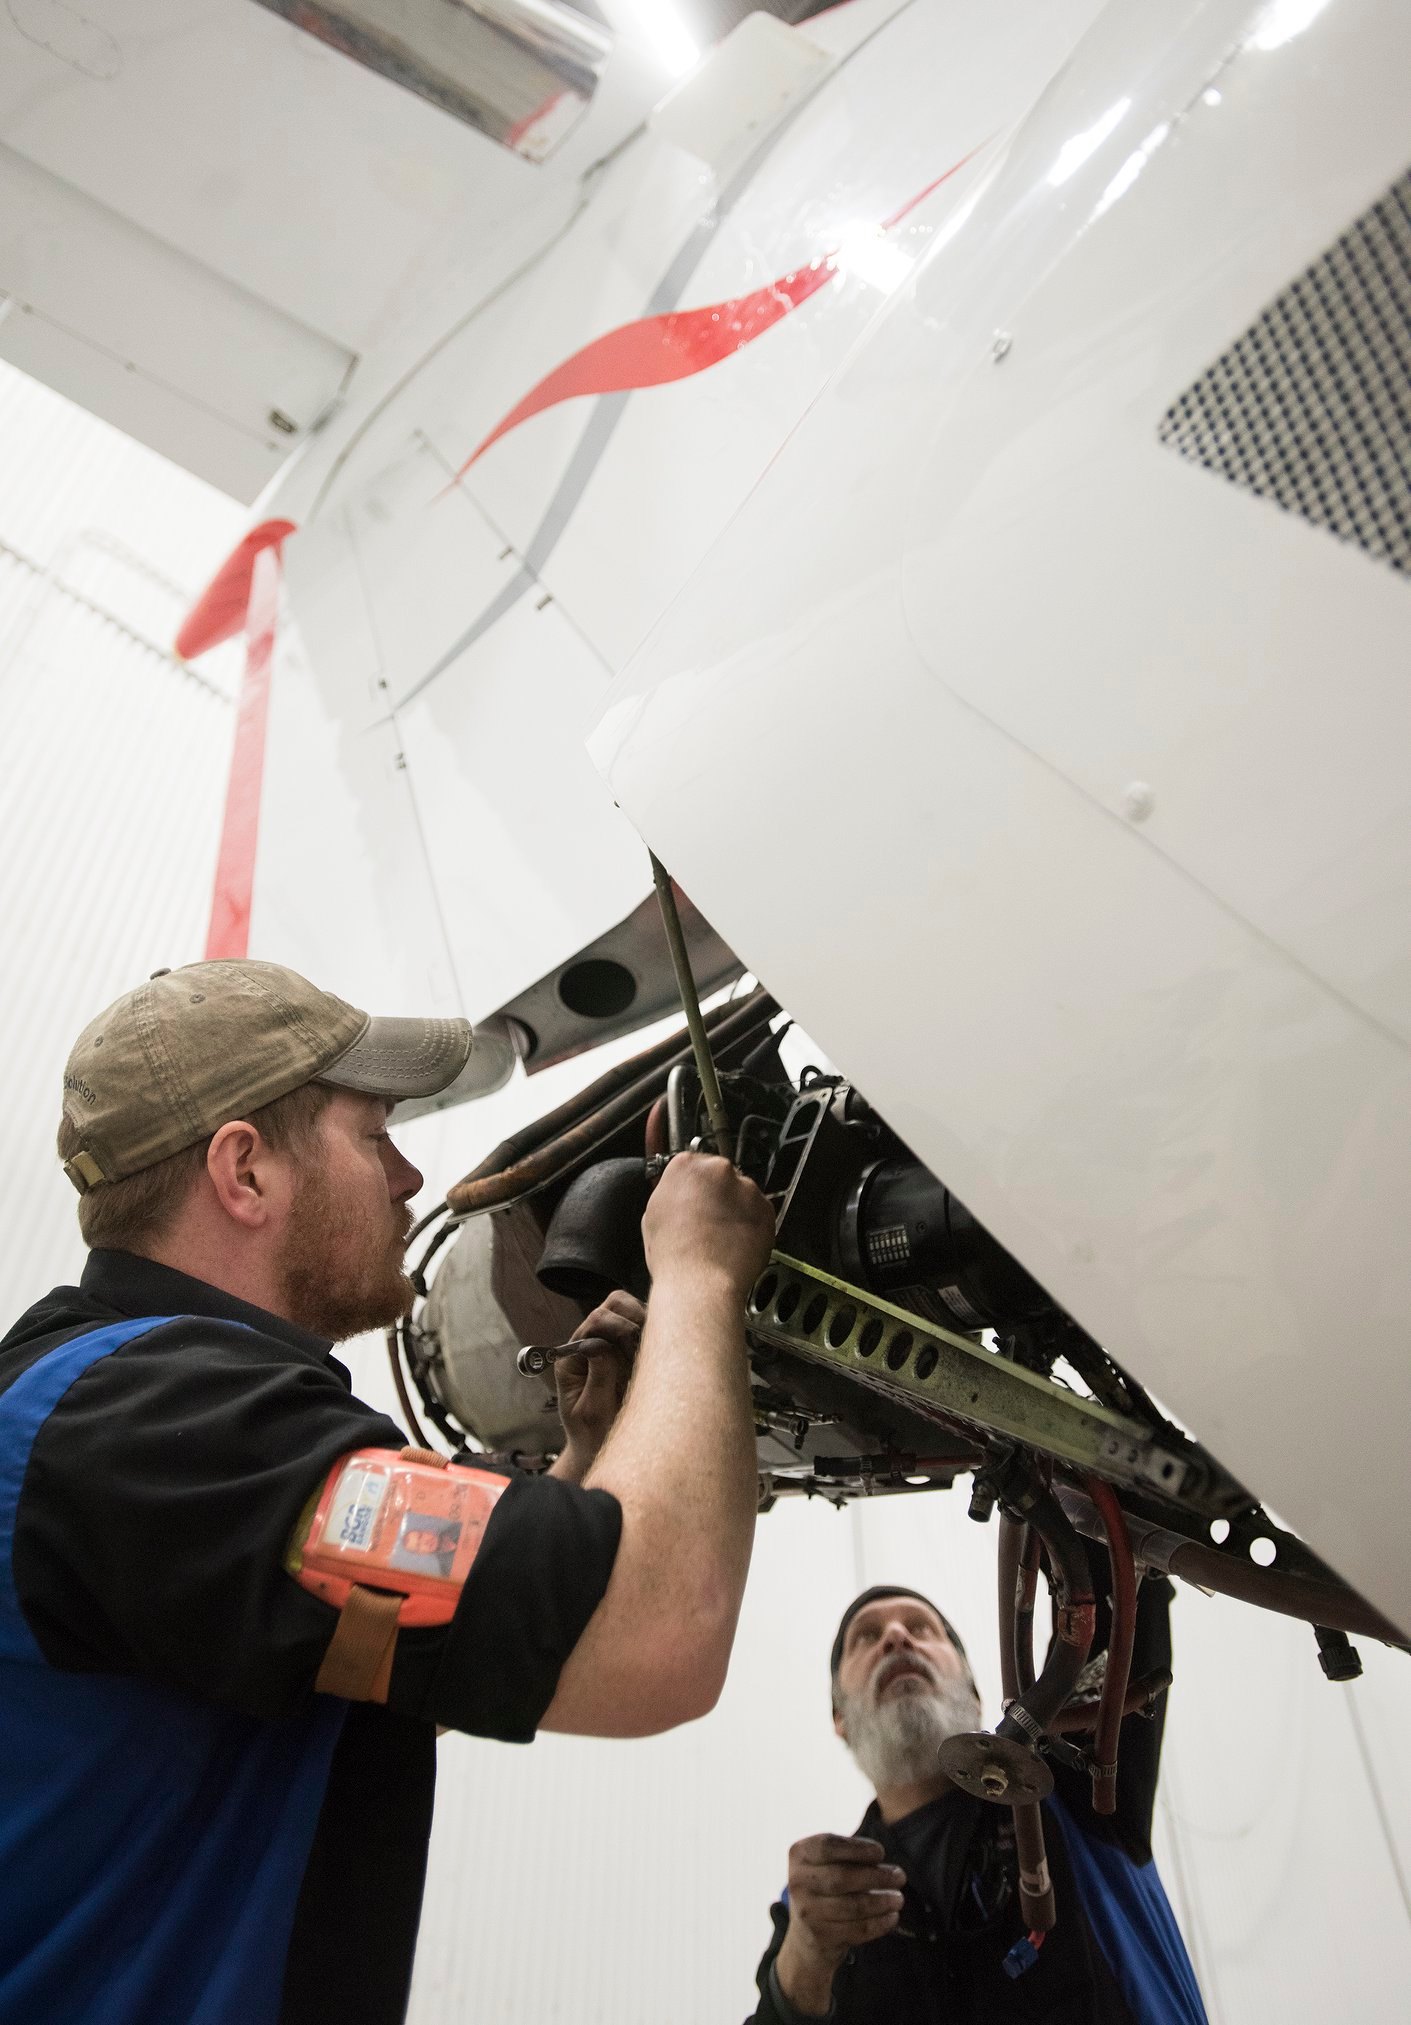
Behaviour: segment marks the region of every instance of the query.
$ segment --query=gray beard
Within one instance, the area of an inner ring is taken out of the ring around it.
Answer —
[[[940,1681],[926,1694],[909,1692],[874,1706],[864,1694],[846,1698],[842,1706],[848,1745],[858,1765],[876,1790],[915,1785],[936,1777],[939,1746],[952,1736],[981,1728],[980,1702],[967,1680],[955,1679]]]

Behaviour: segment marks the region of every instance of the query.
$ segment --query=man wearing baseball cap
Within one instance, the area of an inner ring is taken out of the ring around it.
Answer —
[[[724,1159],[683,1155],[662,1176],[643,1227],[654,1290],[629,1396],[599,1453],[573,1430],[555,1474],[502,1481],[449,1622],[396,1629],[372,1666],[357,1646],[366,1626],[290,1573],[290,1546],[318,1495],[357,1450],[402,1450],[404,1431],[354,1398],[332,1344],[402,1315],[412,1295],[402,1262],[420,1176],[387,1136],[391,1106],[453,1083],[472,1045],[465,1021],[372,1018],[276,964],[218,960],[158,974],[100,1014],[78,1038],[65,1069],[59,1147],[90,1254],[80,1283],[45,1295],[0,1345],[0,2025],[274,2025],[349,2018],[380,2025],[404,2016],[430,1824],[437,1726],[525,1742],[541,1727],[598,1735],[643,1735],[702,1715],[719,1695],[747,1567],[756,1493],[742,1308],[773,1239],[768,1204]],[[621,1294],[583,1325],[633,1352],[642,1310]]]
[[[833,1722],[876,1795],[856,1833],[807,1836],[789,1851],[788,1888],[773,1909],[774,1935],[757,1972],[761,2000],[750,2024],[922,2025],[1206,2025],[1194,1973],[1152,1860],[1150,1839],[1165,1697],[1153,1722],[1129,1716],[1123,1726],[1116,1813],[1094,1814],[1085,1773],[1055,1765],[1055,1794],[1043,1814],[1059,1919],[1038,1952],[1024,1945],[1012,1812],[962,1793],[937,1769],[937,1753],[948,1738],[982,1728],[979,1694],[959,1635],[933,1602],[910,1587],[882,1585],[863,1591],[842,1615],[830,1656]],[[1139,1595],[1134,1675],[1170,1679],[1169,1583],[1147,1578]],[[1099,1605],[1099,1639],[1107,1638],[1107,1604]]]

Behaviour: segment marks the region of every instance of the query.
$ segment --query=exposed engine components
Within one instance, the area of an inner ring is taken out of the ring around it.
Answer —
[[[976,1222],[958,1199],[908,1154],[876,1160],[863,1169],[839,1213],[839,1247],[848,1277],[880,1293],[898,1295],[965,1330],[1009,1327],[1053,1312],[1054,1305],[1041,1287]]]
[[[1195,1445],[1173,1431],[1155,1431],[1013,1362],[978,1340],[945,1328],[778,1252],[748,1300],[748,1327],[759,1342],[852,1379],[870,1392],[881,1392],[943,1423],[972,1455],[988,1435],[1001,1434],[1032,1450],[1137,1487],[1147,1485],[1212,1516],[1248,1507],[1248,1494]]]
[[[1160,1691],[1160,1682],[1129,1680],[1135,1579],[1149,1567],[1318,1624],[1322,1662],[1331,1678],[1353,1677],[1349,1631],[1401,1644],[1397,1631],[1261,1512],[1247,1491],[1177,1427],[925,1168],[852,1085],[814,1069],[791,1081],[779,1058],[780,1009],[759,989],[703,1015],[724,1124],[712,1123],[694,1049],[680,1030],[612,1071],[565,1105],[507,1139],[447,1196],[450,1218],[432,1237],[413,1277],[452,1236],[431,1289],[397,1340],[430,1418],[453,1445],[466,1438],[540,1467],[561,1445],[550,1357],[537,1351],[516,1369],[522,1345],[564,1344],[589,1310],[616,1286],[647,1295],[641,1219],[655,1175],[675,1152],[724,1138],[774,1202],[778,1248],[748,1300],[744,1321],[752,1359],[761,1510],[787,1495],[847,1498],[922,1493],[974,1472],[970,1512],[983,1520],[1000,1502],[1006,1556],[1015,1526],[1028,1527],[1016,1566],[1025,1597],[1019,1628],[1031,1613],[1041,1537],[1052,1574],[1060,1542],[1086,1535],[1105,1544],[1113,1567],[1115,1619],[1100,1683],[1079,1682],[1081,1638],[1069,1641],[1067,1673],[1034,1675],[1020,1636],[1015,1705],[995,1738],[975,1744],[974,1778],[1003,1772],[1011,1802],[1044,1776],[1032,1747],[1061,1750],[1064,1732],[1091,1730],[1088,1765],[1099,1812],[1112,1805],[1120,1720]],[[1083,1570],[1070,1554],[1064,1578],[1071,1622],[1081,1618]]]
[[[497,1215],[469,1220],[449,1246],[427,1298],[403,1333],[410,1367],[428,1411],[454,1444],[466,1433],[487,1450],[535,1455],[559,1446],[558,1423],[545,1415],[545,1382],[517,1370],[517,1351],[526,1343],[561,1343],[582,1323],[584,1311],[576,1303],[546,1289],[535,1276],[543,1234],[529,1207],[518,1205]]]
[[[1003,1508],[999,1562],[1000,1648],[1005,1710],[995,1732],[963,1734],[948,1739],[939,1752],[940,1767],[958,1786],[982,1799],[1012,1807],[1018,1860],[1020,1907],[1032,1944],[1055,1924],[1056,1912],[1039,1804],[1053,1788],[1052,1774],[1040,1752],[1049,1742],[1057,1719],[1079,1684],[1096,1629],[1091,1571],[1080,1539],[1033,1467],[1008,1452],[995,1454],[985,1473]],[[1032,1627],[1040,1544],[1045,1552],[1054,1599],[1054,1637],[1042,1671],[1034,1674]],[[1117,1705],[1126,1697],[1124,1673]]]
[[[647,1115],[664,1089],[668,1070],[691,1059],[690,1045],[679,1032],[610,1071],[577,1096],[500,1144],[447,1194],[449,1210],[464,1218],[560,1186],[595,1159],[626,1151],[641,1152]],[[732,1059],[750,1050],[779,1009],[766,993],[758,989],[741,1000],[728,1002],[705,1017],[716,1059]]]

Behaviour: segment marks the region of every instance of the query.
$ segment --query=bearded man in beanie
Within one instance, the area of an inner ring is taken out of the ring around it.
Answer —
[[[834,1725],[876,1794],[855,1835],[813,1834],[790,1849],[787,1888],[772,1910],[774,1934],[758,1970],[760,2001],[750,2025],[797,2025],[826,2018],[836,2025],[1167,2025],[1207,2025],[1194,1974],[1152,1860],[1150,1836],[1165,1697],[1152,1720],[1129,1716],[1123,1725],[1116,1814],[1093,1813],[1085,1774],[1056,1766],[1054,1799],[1044,1804],[1045,1835],[1059,1918],[1035,1958],[1025,1944],[1011,1812],[956,1789],[937,1768],[937,1752],[949,1737],[983,1728],[979,1696],[960,1637],[931,1600],[905,1587],[880,1586],[857,1596],[840,1622],[830,1660]],[[1133,1677],[1169,1672],[1169,1583],[1147,1579],[1139,1600]],[[1099,1642],[1106,1638],[1106,1605],[1099,1605]]]
[[[393,1103],[445,1090],[464,1068],[473,1038],[466,1021],[373,1019],[276,964],[218,960],[158,974],[92,1021],[68,1057],[59,1148],[90,1254],[80,1282],[39,1299],[0,1347],[0,2025],[396,2025],[406,2006],[430,1826],[438,1726],[525,1743],[541,1728],[615,1737],[648,1734],[703,1715],[720,1693],[748,1563],[757,1496],[743,1304],[773,1241],[769,1205],[726,1159],[683,1154],[662,1175],[642,1228],[653,1281],[651,1315],[616,1293],[582,1325],[616,1350],[558,1362],[565,1447],[549,1476],[436,1468],[396,1424],[356,1399],[333,1344],[398,1319],[413,1298],[403,1262],[420,1175],[387,1135]],[[402,1620],[396,1552],[338,1595],[305,1581],[312,1515],[327,1512],[325,1541],[365,1545],[394,1465],[426,1496],[406,1521],[422,1581],[449,1574],[438,1621]],[[475,1529],[442,1525],[443,1497],[478,1512]]]

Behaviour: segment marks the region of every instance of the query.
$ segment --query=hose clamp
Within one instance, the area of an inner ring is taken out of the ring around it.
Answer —
[[[1005,1711],[1005,1719],[1024,1734],[1035,1749],[1039,1749],[1045,1739],[1045,1731],[1021,1701],[1016,1700],[1008,1705]]]

